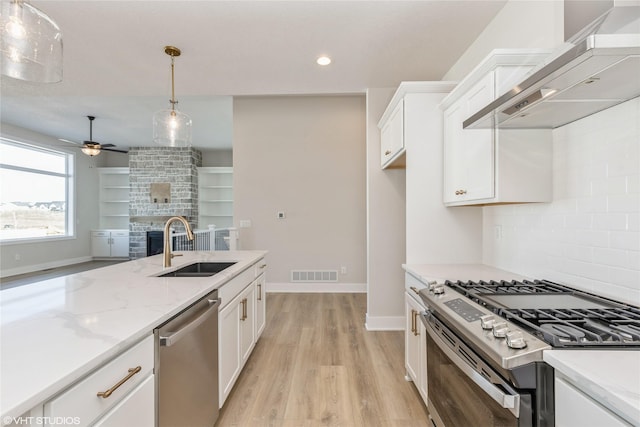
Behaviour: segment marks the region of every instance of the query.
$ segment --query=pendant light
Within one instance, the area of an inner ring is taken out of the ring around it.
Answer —
[[[0,50],[2,58],[0,67],[2,75],[21,80],[42,83],[56,83],[62,81],[62,32],[56,23],[42,11],[22,0],[1,1],[0,18],[0,35],[1,45]]]
[[[153,141],[159,145],[173,147],[185,147],[191,145],[191,132],[192,122],[189,116],[178,111],[175,107],[178,102],[175,98],[174,83],[174,59],[181,54],[181,50],[173,46],[165,46],[164,52],[171,57],[171,86],[172,90],[170,103],[171,105],[170,109],[166,109],[156,112],[153,117]]]

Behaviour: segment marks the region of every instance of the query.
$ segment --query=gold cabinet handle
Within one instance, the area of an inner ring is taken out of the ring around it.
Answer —
[[[245,298],[241,300],[242,308],[242,315],[240,320],[243,321],[247,319],[247,298]]]
[[[131,378],[136,374],[141,371],[141,366],[136,366],[138,367],[128,369],[128,375],[122,379],[116,384],[114,386],[103,392],[98,392],[97,395],[99,397],[106,398],[110,397],[112,393]]]
[[[412,310],[413,312],[413,317],[414,331],[413,331],[415,336],[419,336],[418,325],[418,319],[417,321],[418,312],[414,310]]]
[[[263,264],[258,267],[262,269],[263,269],[267,267],[267,264]]]
[[[411,331],[415,336],[416,332],[416,316],[414,316],[414,313],[417,312],[413,309],[411,309]]]
[[[411,286],[410,288],[414,293],[419,294],[419,290],[415,287]]]
[[[456,190],[455,193],[457,195],[464,195],[468,192],[465,190]]]
[[[262,301],[262,286],[261,284],[257,284],[258,290],[258,296],[257,300],[260,301]]]
[[[387,156],[392,153],[391,152],[390,150],[386,150],[385,152],[385,156]]]

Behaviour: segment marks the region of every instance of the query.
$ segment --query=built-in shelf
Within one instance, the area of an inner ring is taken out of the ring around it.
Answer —
[[[121,167],[106,167],[98,169],[99,177],[99,229],[129,230],[129,169]]]
[[[206,228],[210,225],[215,225],[216,228],[224,228],[233,226],[233,167],[200,167],[198,170],[198,177],[199,189],[198,196],[199,202],[198,209],[199,213],[198,224],[198,228]]]

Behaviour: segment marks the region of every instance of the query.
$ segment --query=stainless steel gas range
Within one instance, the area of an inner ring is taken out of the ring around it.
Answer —
[[[418,292],[428,309],[420,315],[427,330],[427,364],[428,408],[434,425],[438,427],[465,426],[554,426],[553,368],[543,362],[543,351],[555,348],[623,349],[640,347],[640,308],[597,296],[545,280],[514,281],[446,281],[442,283],[433,283]]]

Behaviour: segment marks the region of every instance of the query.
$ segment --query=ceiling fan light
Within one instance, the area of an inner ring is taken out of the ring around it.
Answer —
[[[83,146],[81,150],[83,153],[89,156],[96,156],[100,154],[101,150],[98,148],[86,146]]]
[[[62,32],[56,23],[42,11],[22,0],[12,0],[1,2],[0,22],[1,40],[0,52],[2,57],[0,68],[2,75],[21,80],[43,83],[56,83],[62,81],[62,55],[63,51]]]

